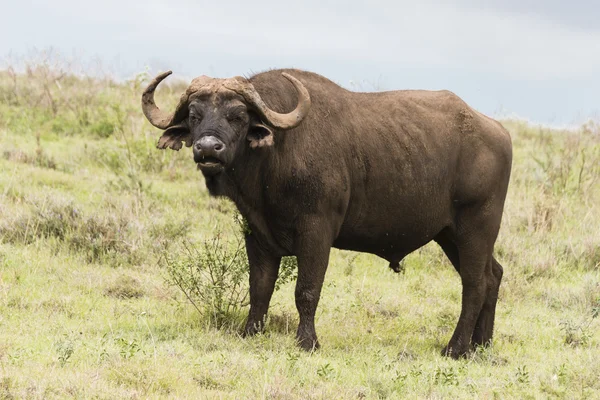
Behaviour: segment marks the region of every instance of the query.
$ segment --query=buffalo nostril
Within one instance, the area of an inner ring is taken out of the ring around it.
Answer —
[[[224,143],[220,140],[213,136],[204,136],[197,141],[194,145],[195,151],[206,156],[216,156],[217,153],[221,153],[226,147]]]

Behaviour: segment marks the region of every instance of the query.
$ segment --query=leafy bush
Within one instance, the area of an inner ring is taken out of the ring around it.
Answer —
[[[167,281],[180,289],[188,300],[202,316],[210,318],[215,325],[220,326],[249,304],[249,269],[247,255],[245,250],[243,233],[249,234],[249,228],[247,223],[239,214],[235,214],[234,219],[240,226],[240,231],[228,241],[224,241],[221,233],[197,246],[189,242],[184,243],[181,253],[175,253],[168,249],[160,260],[167,272]],[[283,286],[297,277],[297,264],[296,257],[283,257],[280,265],[279,276],[275,286],[275,292]]]
[[[213,238],[204,242],[197,247],[188,242],[184,243],[182,254],[166,253],[161,260],[166,268],[168,282],[181,290],[189,301],[201,315],[209,317],[216,325],[221,325],[227,318],[247,305],[249,293],[248,286],[249,275],[247,258],[242,241],[239,237],[231,242],[224,242],[220,233]]]
[[[135,299],[144,296],[145,292],[140,282],[136,279],[130,276],[125,275],[121,275],[113,282],[109,286],[104,289],[104,295],[107,296],[114,297],[118,299]]]

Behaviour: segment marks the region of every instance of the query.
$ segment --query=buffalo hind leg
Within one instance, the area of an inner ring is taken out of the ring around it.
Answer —
[[[250,310],[244,332],[244,336],[250,336],[262,331],[263,329],[269,305],[274,289],[275,283],[277,279],[281,258],[273,256],[263,249],[251,234],[246,237],[246,249],[249,261],[250,277],[249,285],[250,287]]]
[[[499,230],[501,214],[496,216],[484,212],[490,209],[490,204],[485,202],[462,210],[457,218],[456,229],[453,233],[454,242],[458,251],[459,271],[462,284],[462,298],[461,313],[455,330],[443,354],[456,359],[467,354],[471,348],[471,342],[474,337],[477,342],[491,340],[491,336],[495,306],[500,279],[497,276],[499,269],[494,264],[492,254],[493,246]],[[451,246],[446,246],[445,251],[449,248],[452,255]]]
[[[495,311],[499,289],[503,273],[502,266],[492,256],[491,276],[488,271],[488,289],[483,306],[476,323],[472,337],[471,342],[473,346],[485,346],[490,344],[492,339],[495,316]],[[446,232],[441,232],[435,239],[451,262],[458,273],[460,274],[460,267],[458,249],[454,242]]]
[[[488,271],[491,269],[491,274],[488,272],[488,289],[484,303],[475,326],[472,338],[472,344],[475,346],[486,346],[490,344],[492,339],[495,316],[495,311],[498,298],[499,289],[503,273],[503,268],[493,256]]]
[[[476,249],[465,250],[460,252],[461,266],[460,274],[462,283],[462,304],[461,313],[456,327],[452,337],[442,354],[454,358],[458,358],[467,354],[470,349],[471,338],[474,331],[475,325],[485,300],[487,290],[487,278],[485,272],[485,266],[487,262],[485,254],[482,254]]]

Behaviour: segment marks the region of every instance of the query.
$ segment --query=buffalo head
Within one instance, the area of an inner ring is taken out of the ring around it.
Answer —
[[[149,122],[164,131],[156,146],[160,149],[170,148],[178,151],[185,142],[187,147],[193,146],[194,159],[202,173],[207,176],[216,175],[232,164],[238,152],[243,151],[244,143],[249,142],[249,147],[254,148],[273,145],[273,129],[291,129],[299,125],[308,112],[311,104],[308,92],[302,83],[292,76],[286,73],[281,74],[293,84],[298,93],[298,103],[295,109],[287,114],[280,114],[268,108],[252,84],[247,79],[240,77],[225,79],[218,79],[202,76],[195,78],[182,96],[173,113],[165,113],[156,106],[154,99],[154,92],[159,83],[172,73],[168,71],[155,77],[150,83],[142,95],[142,109]]]

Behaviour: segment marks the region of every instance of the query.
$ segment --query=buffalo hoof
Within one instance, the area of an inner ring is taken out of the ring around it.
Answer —
[[[316,337],[314,338],[297,338],[297,342],[299,347],[305,351],[310,352],[312,352],[316,350],[320,347],[320,345]]]
[[[263,332],[264,330],[264,324],[260,322],[254,322],[248,321],[245,327],[244,331],[242,335],[244,337],[249,337]]]
[[[389,267],[391,269],[396,273],[404,273],[405,271],[404,259],[399,261],[394,261],[390,262]]]
[[[442,356],[449,357],[456,360],[461,358],[465,358],[469,353],[470,348],[463,349],[459,349],[452,347],[449,345],[445,347],[444,348],[441,353]]]

